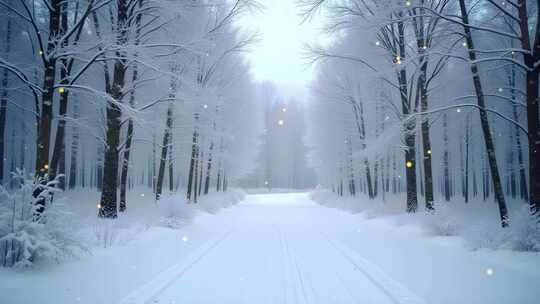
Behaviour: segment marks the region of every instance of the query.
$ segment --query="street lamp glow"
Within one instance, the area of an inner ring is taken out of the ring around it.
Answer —
[[[283,113],[287,112],[287,108],[283,107],[285,108],[282,108],[282,112],[285,112]]]
[[[284,125],[284,120],[279,120],[278,122],[278,126],[279,124],[280,126]]]

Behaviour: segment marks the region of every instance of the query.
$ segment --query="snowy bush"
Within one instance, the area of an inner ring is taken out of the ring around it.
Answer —
[[[40,260],[51,259],[56,261],[74,254],[76,250],[84,249],[71,237],[69,226],[69,214],[62,212],[62,204],[57,201],[51,204],[55,190],[54,185],[57,181],[41,184],[41,180],[34,180],[26,177],[20,171],[13,176],[19,186],[15,190],[9,191],[0,185],[0,264],[5,267],[26,267],[31,266]],[[42,197],[47,205],[39,220],[35,220],[34,213],[36,206],[35,202]],[[42,190],[38,198],[33,198],[32,193],[38,186]]]
[[[428,225],[433,231],[436,236],[454,236],[458,234],[458,222],[455,216],[451,212],[450,208],[444,204],[439,204],[435,203],[435,211],[427,212],[424,213]]]
[[[531,216],[528,205],[521,203],[510,215],[510,227],[502,228],[500,224],[498,210],[490,203],[478,201],[467,204],[460,202],[435,202],[435,210],[428,212],[422,208],[416,214],[406,214],[402,204],[394,202],[386,204],[380,201],[370,201],[355,197],[340,197],[328,190],[315,190],[309,195],[313,200],[327,207],[337,208],[350,211],[354,213],[360,212],[366,220],[381,217],[388,217],[398,226],[407,224],[420,226],[431,235],[438,236],[458,236],[465,240],[468,248],[474,250],[482,248],[540,252],[540,222],[539,218]]]
[[[201,198],[196,206],[200,209],[206,212],[213,214],[217,213],[220,209],[229,207],[234,205],[244,199],[245,195],[243,191],[236,189],[232,189],[227,192],[218,193],[220,192],[211,193],[208,195]]]
[[[193,217],[195,216],[195,212],[191,206],[187,204],[182,201],[178,201],[178,197],[168,197],[164,199],[162,198],[159,203],[159,212],[161,217],[160,222],[163,226],[170,228],[177,229],[185,225],[190,222]]]
[[[509,228],[504,230],[503,237],[503,241],[501,242],[501,246],[510,249],[521,251],[531,251],[540,252],[540,219],[537,217],[531,216],[528,206],[523,206],[521,209],[513,213],[511,217],[512,220]]]

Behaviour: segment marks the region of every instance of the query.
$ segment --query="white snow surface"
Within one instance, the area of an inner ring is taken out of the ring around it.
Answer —
[[[239,204],[212,214],[200,213],[188,223],[175,229],[157,226],[142,230],[126,242],[98,250],[77,260],[25,270],[0,270],[0,304],[53,304],[76,303],[107,304],[164,303],[169,304],[246,303],[334,303],[338,304],[359,303],[435,304],[440,303],[524,303],[540,303],[540,254],[497,250],[470,250],[456,237],[434,237],[413,224],[398,225],[384,217],[373,219],[363,215],[325,207],[311,201],[307,193],[250,194]]]

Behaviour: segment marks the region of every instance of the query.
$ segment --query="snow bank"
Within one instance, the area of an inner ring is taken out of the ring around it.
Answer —
[[[393,225],[405,227],[415,227],[425,234],[432,236],[452,236],[459,237],[469,248],[474,250],[482,248],[540,252],[540,223],[529,215],[526,204],[516,205],[510,211],[510,227],[506,229],[500,228],[499,215],[496,205],[492,202],[474,201],[467,204],[461,201],[435,202],[435,212],[426,212],[421,206],[419,212],[412,214],[405,213],[404,206],[405,198],[404,194],[388,197],[386,201],[378,200],[372,200],[362,197],[340,197],[328,190],[317,190],[310,193],[311,199],[318,203],[327,207],[341,209],[360,214],[367,219],[382,218],[390,221]]]
[[[152,227],[161,227],[171,229],[179,229],[189,223],[200,214],[217,212],[241,201],[245,196],[243,191],[235,189],[225,193],[214,193],[201,197],[198,204],[187,204],[183,194],[165,194],[157,203],[151,189],[143,188],[132,189],[128,194],[128,209],[115,220],[97,218],[97,209],[100,193],[94,190],[76,190],[55,194],[53,204],[46,210],[47,221],[42,224],[32,222],[31,218],[30,189],[23,188],[13,195],[4,190],[0,194],[0,248],[4,254],[0,259],[0,266],[28,267],[51,260],[57,262],[68,259],[79,258],[98,249],[125,245],[138,238]]]

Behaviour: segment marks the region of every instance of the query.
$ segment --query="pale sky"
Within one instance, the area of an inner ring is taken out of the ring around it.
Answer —
[[[266,7],[263,12],[242,17],[240,25],[247,30],[260,32],[260,42],[252,48],[252,52],[247,56],[252,66],[252,73],[257,81],[268,80],[275,82],[281,90],[292,91],[300,90],[303,94],[313,77],[313,67],[307,67],[304,57],[304,43],[320,42],[322,38],[319,32],[322,23],[316,19],[302,23],[302,19],[294,0],[265,0],[260,2]]]

